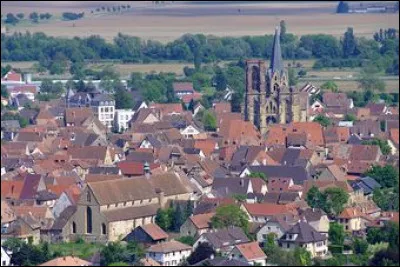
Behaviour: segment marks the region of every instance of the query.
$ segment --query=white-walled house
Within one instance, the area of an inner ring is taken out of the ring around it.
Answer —
[[[2,245],[1,250],[1,266],[11,266],[11,251],[7,251]]]
[[[130,109],[116,109],[114,118],[115,128],[120,132],[129,128],[129,126],[128,122],[131,120],[135,113],[136,112]]]
[[[95,115],[99,120],[102,124],[110,129],[112,128],[114,121],[115,105],[115,101],[112,97],[111,95],[101,94],[93,98],[92,101],[91,106]]]
[[[194,136],[200,134],[200,131],[198,129],[191,125],[188,126],[180,131],[181,135],[188,139],[190,138],[194,138]]]
[[[156,261],[163,266],[177,266],[181,263],[187,258],[189,257],[192,252],[192,247],[177,241],[173,240],[172,241],[160,243],[152,246],[147,249],[146,258],[150,258]]]

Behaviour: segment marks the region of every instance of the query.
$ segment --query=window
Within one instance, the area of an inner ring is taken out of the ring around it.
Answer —
[[[87,207],[86,216],[86,232],[89,234],[93,233],[92,232],[92,211],[90,207]]]
[[[268,226],[267,229],[270,230],[271,230],[271,227]]]
[[[287,244],[287,248],[290,248],[290,244],[288,242]]]
[[[102,234],[105,235],[106,235],[106,226],[103,222],[101,226],[102,230]]]
[[[91,197],[90,192],[87,192],[87,202],[91,202]]]
[[[73,220],[72,225],[72,233],[75,234],[76,232],[76,224]]]

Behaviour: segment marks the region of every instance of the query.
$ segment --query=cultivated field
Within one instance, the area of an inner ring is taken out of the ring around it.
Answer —
[[[118,32],[141,37],[145,39],[152,39],[164,42],[173,40],[186,33],[201,33],[219,36],[237,36],[273,34],[275,26],[283,19],[287,22],[288,31],[297,35],[323,33],[341,36],[350,25],[357,35],[371,38],[373,33],[382,28],[393,27],[399,29],[399,14],[334,14],[337,3],[336,1],[311,3],[306,1],[291,3],[285,2],[281,3],[271,2],[267,3],[203,4],[190,3],[190,1],[174,3],[156,7],[149,2],[142,1],[137,3],[129,2],[132,6],[131,10],[120,13],[90,13],[98,7],[119,5],[118,2],[103,1],[81,2],[41,2],[1,1],[1,13],[5,14],[9,12],[24,12],[28,14],[33,11],[59,14],[66,11],[81,12],[85,11],[85,18],[77,21],[62,21],[56,18],[49,22],[36,24],[28,23],[22,23],[10,28],[10,32],[19,31],[44,32],[50,35],[68,37],[78,36],[83,37],[95,34],[100,35],[110,42]]]

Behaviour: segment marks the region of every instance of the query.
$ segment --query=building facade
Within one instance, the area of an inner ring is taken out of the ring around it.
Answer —
[[[117,130],[120,132],[125,130],[129,128],[129,124],[128,123],[132,118],[135,113],[133,110],[129,109],[117,109],[115,110],[115,114],[114,121],[116,130]]]
[[[115,100],[110,95],[102,94],[103,95],[99,95],[92,99],[91,105],[94,115],[98,118],[101,123],[109,129],[111,129],[113,125],[114,120],[115,104]]]
[[[288,74],[284,67],[281,53],[279,29],[278,27],[275,32],[274,42],[270,66],[268,70],[265,60],[252,59],[246,61],[246,84],[245,107],[245,120],[252,122],[260,131],[264,135],[267,131],[268,125],[275,123],[285,124],[294,121],[299,121],[302,119],[300,107],[300,103],[298,91],[294,87],[289,87]]]

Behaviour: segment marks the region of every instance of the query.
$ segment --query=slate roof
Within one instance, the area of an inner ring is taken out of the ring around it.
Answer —
[[[292,178],[294,183],[297,184],[301,184],[305,181],[311,179],[310,175],[307,172],[305,168],[298,166],[249,166],[246,168],[248,168],[250,172],[259,172],[263,173],[268,177],[288,177]]]
[[[230,178],[226,179],[215,179],[212,186],[212,190],[216,193],[218,197],[229,197],[233,195],[234,194],[239,194],[243,195],[247,194],[248,185],[252,178]]]
[[[230,227],[228,228],[215,230],[215,232],[210,232],[202,234],[201,237],[205,237],[213,248],[215,249],[232,246],[233,245],[244,243],[248,243],[250,241],[246,235],[241,228],[237,227]]]
[[[41,180],[41,175],[37,174],[27,174],[25,177],[23,187],[21,191],[20,199],[25,200],[31,199],[35,199],[40,180]]]
[[[94,167],[89,167],[88,172],[89,170],[89,174],[112,174],[117,175],[119,173],[119,169],[118,167],[110,166],[96,166]]]
[[[274,41],[272,53],[270,63],[270,70],[273,72],[271,73],[280,72],[284,70],[284,64],[282,59],[282,55],[280,43],[280,28],[277,27],[275,30]]]
[[[299,235],[296,238],[293,242],[301,244],[307,243],[314,242],[324,241],[327,240],[327,237],[318,232],[311,226],[306,222],[305,221],[301,221],[296,224],[283,235],[280,239],[281,241],[285,240],[285,242],[289,242],[286,240],[286,236],[290,234],[294,235],[295,234]]]
[[[246,262],[237,260],[235,259],[228,259],[224,257],[216,257],[213,259],[206,259],[197,263],[191,266],[253,266]]]
[[[362,189],[365,195],[366,194],[371,194],[376,188],[380,188],[381,186],[376,180],[368,176],[367,177],[363,177],[358,180],[351,185],[354,191],[356,191]]]
[[[4,120],[6,121],[1,121],[1,129],[7,131],[18,131],[20,129],[20,125],[18,120]]]
[[[77,210],[77,206],[73,205],[64,209],[59,216],[54,222],[53,227],[52,225],[52,230],[62,230],[65,226],[69,220]]]
[[[134,207],[128,207],[111,210],[102,211],[108,222],[110,222],[121,221],[134,219],[139,218],[154,216],[157,214],[157,210],[161,207],[157,204],[154,204],[150,205]]]
[[[320,220],[322,216],[326,215],[326,214],[323,210],[316,208],[317,209],[310,208],[308,208],[304,210],[299,210],[299,216],[305,218],[306,221],[309,222],[319,221]]]

